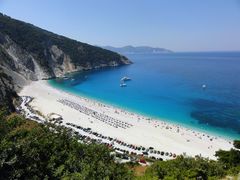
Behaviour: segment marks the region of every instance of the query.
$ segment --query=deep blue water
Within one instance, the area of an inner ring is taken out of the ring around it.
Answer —
[[[66,91],[96,99],[110,104],[153,117],[180,124],[214,134],[224,136],[230,138],[240,138],[240,53],[236,52],[228,52],[212,53],[177,53],[161,55],[128,55],[128,58],[134,62],[134,64],[115,68],[111,68],[73,74],[69,75],[70,79],[59,79],[49,81],[51,85]],[[120,79],[124,76],[129,76],[133,80],[127,82],[127,87],[119,87]],[[205,89],[201,88],[204,83],[207,87]]]

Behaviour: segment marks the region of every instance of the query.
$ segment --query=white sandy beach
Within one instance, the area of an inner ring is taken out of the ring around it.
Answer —
[[[149,118],[129,112],[85,98],[86,97],[78,97],[56,89],[48,85],[46,81],[36,81],[38,82],[33,82],[29,85],[24,87],[22,91],[18,94],[21,96],[30,96],[35,98],[30,105],[41,112],[46,116],[52,113],[56,113],[61,115],[64,123],[70,122],[79,125],[83,127],[90,128],[96,132],[103,134],[103,135],[118,139],[125,142],[140,146],[149,147],[153,147],[158,150],[176,153],[178,155],[185,153],[190,156],[201,155],[208,158],[215,159],[214,155],[217,150],[221,149],[228,150],[232,147],[232,143],[225,139],[200,132],[158,120],[149,120]],[[83,106],[124,122],[131,124],[132,126],[128,128],[116,128],[93,117],[80,112],[75,109],[58,102],[59,99],[65,99],[79,104]]]

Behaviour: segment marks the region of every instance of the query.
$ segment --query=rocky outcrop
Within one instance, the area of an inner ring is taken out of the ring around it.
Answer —
[[[61,49],[59,49],[57,45],[53,45],[49,48],[50,52],[52,61],[51,66],[53,67],[51,67],[56,77],[57,75],[57,77],[61,76],[66,73],[77,71],[79,71],[83,69],[82,67],[76,66],[72,63],[71,64],[71,59],[69,55],[65,54]]]
[[[5,41],[1,43],[0,41],[0,45],[2,56],[0,56],[1,60],[1,64],[0,64],[5,70],[9,70],[6,72],[10,72],[13,71],[18,74],[24,79],[27,80],[37,80],[46,77],[48,77],[47,73],[43,73],[45,72],[40,68],[38,64],[31,54],[29,53],[18,45],[12,40],[11,40],[9,36],[0,33],[0,38]]]

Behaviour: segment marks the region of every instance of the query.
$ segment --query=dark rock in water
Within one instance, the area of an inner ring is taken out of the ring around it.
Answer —
[[[227,103],[221,103],[219,102],[202,99],[197,99],[192,102],[192,103],[196,110],[192,111],[191,113],[191,117],[192,117],[198,121],[198,123],[202,124],[206,124],[221,128],[227,128],[232,130],[235,131],[240,134],[240,105],[235,105]]]

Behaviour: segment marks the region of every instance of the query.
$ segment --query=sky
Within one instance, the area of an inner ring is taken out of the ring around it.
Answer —
[[[109,45],[118,47],[128,45],[140,46],[143,45],[166,48],[175,51],[240,51],[240,0],[70,0],[0,0],[0,12],[12,17],[35,25],[48,30],[71,38],[76,40],[94,45]]]

